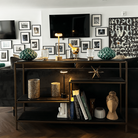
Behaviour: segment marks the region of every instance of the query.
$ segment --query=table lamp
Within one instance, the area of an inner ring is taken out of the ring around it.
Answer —
[[[58,49],[57,47],[58,53],[58,57],[57,55],[55,60],[58,61],[62,60],[62,55],[61,57],[59,53],[60,53],[59,45],[60,43],[60,37],[63,36],[62,33],[55,33],[55,36],[58,37]]]
[[[61,97],[64,98],[66,98],[67,97],[65,91],[65,74],[69,72],[67,71],[61,71],[59,72],[63,74],[63,92],[61,93]]]

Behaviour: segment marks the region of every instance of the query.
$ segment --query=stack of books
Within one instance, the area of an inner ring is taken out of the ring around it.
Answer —
[[[72,93],[73,93],[74,101],[75,111],[70,111],[75,113],[74,114],[74,116],[76,111],[76,118],[82,120],[91,120],[92,118],[91,113],[90,115],[89,107],[88,106],[86,97],[85,92],[81,92],[81,94],[79,90],[73,90]],[[70,109],[73,110],[73,108]]]

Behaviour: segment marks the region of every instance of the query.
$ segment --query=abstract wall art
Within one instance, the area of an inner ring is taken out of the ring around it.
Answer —
[[[138,17],[128,17],[126,18],[109,18],[109,47],[115,51],[117,55],[121,55],[134,57],[138,57]]]

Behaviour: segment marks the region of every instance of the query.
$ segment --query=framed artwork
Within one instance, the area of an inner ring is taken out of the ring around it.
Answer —
[[[92,14],[91,17],[91,26],[93,27],[102,26],[102,15],[100,14]]]
[[[20,35],[21,39],[21,43],[26,44],[30,43],[30,33],[28,32],[21,32]]]
[[[1,43],[1,49],[11,49],[12,47],[12,41],[10,40],[2,40]]]
[[[81,51],[82,53],[86,53],[88,48],[90,48],[90,41],[82,41],[81,44]]]
[[[102,49],[102,39],[92,39],[92,48],[96,51],[98,51]]]
[[[31,22],[29,21],[20,21],[18,22],[19,28],[19,30],[30,30],[31,28]]]
[[[66,52],[66,59],[69,58],[71,58],[71,49],[67,49]]]
[[[35,37],[40,36],[41,36],[41,25],[32,25],[32,36],[37,36]]]
[[[19,53],[25,49],[25,45],[21,44],[17,44],[13,45],[13,53],[19,54]]]
[[[109,47],[116,52],[117,55],[121,55],[133,57],[138,57],[138,37],[137,33],[138,23],[138,17],[125,17],[121,18],[109,18]]]
[[[78,38],[69,38],[68,41],[68,45],[70,43],[75,47],[79,47],[80,45],[80,39]]]
[[[31,39],[31,41],[30,48],[35,51],[39,50],[39,39]]]
[[[59,53],[60,55],[64,55],[65,53],[65,43],[60,43],[59,46]],[[58,56],[58,43],[55,44],[56,48],[56,53]]]
[[[1,50],[0,53],[0,61],[3,62],[1,61],[5,62],[8,61],[9,57],[8,56],[8,50]]]
[[[54,55],[55,53],[55,46],[43,46],[43,49],[48,49],[49,51],[49,55]]]
[[[95,28],[95,36],[98,37],[104,37],[108,36],[108,28],[106,27],[99,27]]]

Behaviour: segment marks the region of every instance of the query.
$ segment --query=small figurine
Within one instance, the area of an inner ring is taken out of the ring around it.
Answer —
[[[60,107],[58,108],[59,112],[57,116],[57,118],[67,118],[67,103],[60,103]]]
[[[75,59],[77,60],[77,55],[79,52],[79,47],[73,47],[71,43],[67,44],[70,46],[73,54],[75,55]]]
[[[116,92],[112,91],[110,91],[109,94],[106,99],[107,106],[109,110],[108,114],[107,115],[107,119],[112,120],[117,120],[118,119],[118,115],[117,115],[116,111],[119,101],[117,95],[116,97]]]

